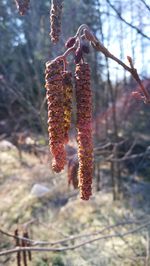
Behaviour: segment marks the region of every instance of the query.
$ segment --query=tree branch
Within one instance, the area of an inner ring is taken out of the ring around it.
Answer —
[[[90,33],[86,30],[84,32],[87,38],[91,38],[91,42],[94,48],[98,51],[103,53],[106,57],[111,59],[118,63],[120,65],[126,70],[130,73],[137,82],[139,85],[140,90],[143,95],[144,95],[143,97],[141,96],[145,103],[150,103],[150,97],[149,93],[145,87],[144,89],[144,87],[141,80],[140,79],[136,69],[134,68],[132,60],[130,56],[127,56],[128,62],[129,60],[130,67],[128,66],[119,59],[109,52],[107,48],[105,48],[103,44],[96,38]]]

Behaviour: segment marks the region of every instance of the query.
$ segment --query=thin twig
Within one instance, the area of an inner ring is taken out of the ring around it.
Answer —
[[[104,47],[102,43],[100,43],[97,39],[96,41],[92,41],[92,44],[94,48],[98,51],[102,52],[105,56],[113,60],[123,67],[123,68],[129,72],[130,72],[133,77],[137,82],[139,85],[141,91],[144,96],[144,99],[145,103],[150,103],[150,97],[149,93],[146,88],[145,89],[140,79],[136,69],[133,66],[131,67],[128,66],[119,59],[112,54]],[[131,57],[127,57],[129,61],[129,59]]]
[[[107,59],[108,58],[109,58],[113,60],[123,67],[126,70],[130,73],[137,82],[139,85],[140,90],[141,92],[144,96],[140,98],[143,98],[145,103],[150,103],[150,97],[149,93],[146,88],[145,89],[140,79],[136,69],[134,67],[132,59],[130,56],[127,56],[128,62],[129,60],[130,67],[128,66],[119,59],[109,52],[107,48],[97,39],[89,29],[85,28],[84,31],[85,36],[87,40],[91,41],[92,46],[98,51],[103,53]]]
[[[33,247],[21,247],[5,250],[1,252],[0,251],[0,256],[2,256],[10,254],[17,253],[19,251],[31,251],[40,252],[38,251],[45,252],[59,252],[73,250],[79,248],[88,244],[90,244],[96,241],[108,239],[116,237],[124,237],[128,235],[133,234],[137,232],[150,225],[150,221],[138,227],[128,231],[128,232],[121,234],[120,233],[103,236],[98,237],[90,240],[84,241],[76,245],[68,246],[69,247],[51,248]]]
[[[132,221],[121,222],[117,224],[113,225],[109,225],[109,226],[103,228],[103,229],[88,233],[81,234],[70,236],[63,239],[58,240],[53,242],[42,241],[34,240],[28,238],[17,236],[18,239],[26,241],[32,245],[32,246],[41,245],[55,245],[64,243],[68,241],[76,240],[76,239],[88,237],[104,233],[104,231],[107,231],[113,229],[113,228],[122,226],[135,224],[139,224],[139,222],[138,221],[134,221],[130,220]],[[16,236],[10,233],[8,233],[2,230],[0,230],[1,233],[6,235],[10,237],[16,238]]]
[[[146,151],[147,152],[136,154],[135,154],[128,156],[125,155],[124,157],[120,158],[113,158],[113,154],[111,155],[107,158],[106,157],[106,161],[117,162],[115,161],[120,162],[128,160],[132,160],[138,158],[144,157],[146,155],[150,155],[150,153]]]

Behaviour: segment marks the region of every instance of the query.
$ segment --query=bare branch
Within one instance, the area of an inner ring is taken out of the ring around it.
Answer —
[[[110,225],[100,230],[95,231],[88,233],[81,234],[75,235],[70,236],[62,239],[60,239],[56,241],[51,242],[35,240],[28,238],[22,237],[18,235],[18,236],[15,235],[4,231],[0,229],[0,233],[1,233],[10,237],[15,238],[21,240],[27,241],[30,245],[34,246],[41,245],[53,245],[62,244],[68,241],[76,240],[76,239],[88,237],[104,233],[106,231],[113,229],[113,228],[122,226],[135,224],[139,224],[139,222],[138,221],[134,221],[130,220],[132,221],[127,221],[118,223],[114,225]]]
[[[121,14],[110,1],[111,0],[106,0],[106,1],[115,12],[118,16],[124,23],[132,28],[137,31],[137,33],[144,37],[145,38],[149,40],[150,40],[150,37],[142,32],[139,28],[134,25],[133,25],[124,19]]]
[[[124,157],[120,158],[113,158],[113,155],[111,155],[105,160],[107,161],[116,162],[120,162],[128,160],[132,160],[138,158],[146,156],[144,155],[149,155],[150,153],[146,151],[147,152],[136,154],[135,154],[128,156],[125,155]]]
[[[150,6],[144,1],[146,0],[140,0],[145,6],[150,13]]]
[[[59,252],[73,250],[81,247],[94,242],[101,240],[110,239],[110,238],[119,237],[119,238],[122,237],[129,236],[127,235],[133,234],[145,228],[146,227],[150,226],[150,221],[147,222],[140,226],[128,231],[128,232],[120,234],[120,233],[108,235],[102,236],[88,240],[82,242],[76,245],[68,246],[69,247],[51,248],[33,247],[19,247],[2,251],[1,253],[0,251],[0,256],[2,256],[10,254],[16,253],[19,251],[31,251],[40,252],[38,251],[44,252],[48,252],[46,251],[53,252]]]

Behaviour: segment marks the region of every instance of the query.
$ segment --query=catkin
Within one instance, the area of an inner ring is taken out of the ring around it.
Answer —
[[[32,261],[32,255],[30,250],[27,251],[29,261]],[[25,231],[23,235],[23,237],[29,239],[29,235],[27,231]],[[28,241],[26,241],[26,246],[29,247],[30,246],[30,242]]]
[[[57,43],[59,40],[59,38],[61,30],[61,20],[62,14],[63,0],[52,0],[50,14],[50,20],[51,30],[50,34],[51,40],[52,42]]]
[[[52,154],[53,158],[53,160],[52,167],[55,172],[59,172],[63,169],[66,162],[66,153],[64,147],[64,117],[63,106],[64,100],[63,85],[62,68],[63,68],[61,60],[55,60],[46,63],[45,79],[46,83],[45,88],[46,86],[46,93],[48,109],[48,126],[49,138],[50,150]]]
[[[64,100],[64,142],[67,143],[69,139],[69,131],[71,123],[71,119],[72,103],[72,97],[73,91],[72,80],[72,76],[71,72],[67,71],[66,71],[64,72],[63,73],[63,82]]]
[[[92,129],[92,96],[90,80],[90,69],[88,64],[86,63],[82,63],[84,64],[80,64],[76,65],[75,79],[76,91],[77,113],[77,133],[78,149],[79,169],[78,173],[79,179],[80,197],[84,200],[88,200],[92,193],[92,186],[93,164],[93,152]]]
[[[18,238],[19,234],[18,233],[18,229],[16,229],[14,233],[14,234],[16,238],[15,237],[16,243],[16,247],[20,247],[21,243],[20,244],[20,239]],[[22,252],[18,251],[16,256],[17,262],[17,266],[21,266],[21,253]]]
[[[24,266],[28,266],[27,259],[27,254],[25,249],[22,254],[23,256],[23,264]],[[26,247],[26,240],[22,239],[21,241],[22,243],[22,247]],[[23,237],[24,237],[24,236],[23,235]]]
[[[28,9],[29,7],[30,0],[15,0],[16,4],[16,6],[20,14],[20,15],[24,15]]]

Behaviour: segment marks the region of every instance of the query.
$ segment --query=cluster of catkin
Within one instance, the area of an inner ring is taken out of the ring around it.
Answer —
[[[57,43],[59,40],[59,38],[61,30],[61,19],[63,3],[63,0],[52,0],[50,14],[50,20],[51,30],[50,34],[51,40],[52,42]]]
[[[64,167],[66,162],[66,158],[65,145],[68,141],[68,132],[70,127],[71,119],[72,91],[72,86],[71,73],[67,71],[63,72],[62,61],[57,59],[46,63],[46,69],[45,73],[47,102],[48,108],[48,126],[50,150],[53,157],[52,169],[56,172],[60,172]],[[79,178],[78,186],[80,189],[80,197],[84,200],[88,200],[92,193],[92,185],[93,163],[93,154],[92,131],[92,97],[90,79],[90,69],[88,64],[83,62],[76,65],[75,76],[76,101],[77,105],[77,125],[78,159],[79,162],[73,161],[70,164],[68,168],[69,172],[68,181],[73,183],[74,187],[77,187],[77,179],[71,176],[76,174],[78,167],[78,180]]]
[[[29,7],[30,0],[15,0],[16,4],[16,6],[20,14],[20,15],[24,15],[28,9]]]
[[[52,167],[55,172],[60,172],[64,167],[66,163],[66,156],[65,145],[68,140],[68,131],[70,126],[71,114],[72,87],[71,78],[71,74],[68,72],[63,72],[62,61],[60,60],[55,60],[46,63],[45,79],[46,83],[46,93],[48,109],[48,126],[49,138],[50,150],[53,157]]]

